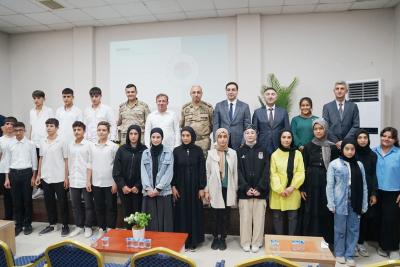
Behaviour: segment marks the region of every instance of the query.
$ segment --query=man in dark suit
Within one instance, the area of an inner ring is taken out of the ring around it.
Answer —
[[[285,109],[275,105],[277,98],[277,93],[275,89],[270,87],[265,90],[264,95],[264,99],[267,105],[256,110],[253,115],[252,124],[256,126],[259,132],[258,141],[268,150],[270,155],[279,147],[280,142],[280,138],[279,133],[281,129],[288,128],[290,129],[289,117],[287,112]]]
[[[213,115],[213,131],[214,143],[216,140],[215,135],[216,131],[220,128],[224,128],[228,130],[229,134],[229,141],[228,146],[234,150],[238,150],[241,145],[245,143],[243,134],[245,126],[246,125],[251,123],[251,118],[249,106],[245,103],[237,99],[238,89],[238,85],[234,82],[229,82],[226,86],[226,94],[228,99],[220,102],[216,105]]]
[[[328,139],[335,144],[340,151],[342,140],[346,138],[350,138],[354,137],[354,133],[358,130],[360,125],[359,118],[359,111],[357,106],[355,103],[345,100],[345,97],[348,92],[346,82],[340,81],[335,84],[334,92],[336,99],[333,101],[324,105],[323,110],[323,118],[328,122],[329,128],[328,135]]]

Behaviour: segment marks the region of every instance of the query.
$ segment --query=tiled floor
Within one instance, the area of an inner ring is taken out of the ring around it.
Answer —
[[[264,255],[265,253],[262,247],[258,253],[244,252],[240,246],[240,241],[238,236],[228,236],[227,241],[228,250],[222,251],[215,251],[210,248],[212,240],[212,235],[206,235],[205,243],[201,246],[199,246],[196,252],[185,252],[185,254],[196,262],[197,266],[202,267],[214,267],[217,261],[225,260],[225,267],[232,267],[239,262],[248,259]],[[17,244],[17,256],[36,255],[44,251],[50,245],[68,238],[69,237],[61,237],[61,230],[44,236],[38,236],[39,231],[45,228],[48,224],[35,222],[33,225],[33,233],[27,237],[22,233],[16,238]],[[383,261],[388,259],[382,257],[377,254],[376,249],[377,244],[374,242],[368,242],[364,245],[370,254],[370,257],[360,257],[356,258],[357,266],[362,266]],[[90,246],[90,239],[85,238],[83,235],[79,235],[74,239]],[[318,264],[299,263],[303,266],[307,267],[310,265],[314,267]],[[336,266],[346,267],[347,265],[336,264]],[[97,235],[97,228],[94,228],[94,235]],[[71,232],[74,228],[74,226],[70,226]]]

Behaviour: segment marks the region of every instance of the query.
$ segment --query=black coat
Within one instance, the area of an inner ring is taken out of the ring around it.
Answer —
[[[262,146],[258,141],[252,148],[245,144],[239,149],[237,153],[238,159],[238,188],[239,186],[238,195],[239,199],[251,199],[249,198],[265,199],[269,192],[270,176],[269,170],[270,170],[269,158],[269,154],[266,148]],[[258,197],[253,196],[248,196],[247,192],[251,187],[261,193]]]

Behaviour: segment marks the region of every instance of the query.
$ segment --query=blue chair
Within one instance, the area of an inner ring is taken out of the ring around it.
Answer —
[[[149,267],[147,266],[156,267],[197,267],[194,261],[186,256],[169,249],[161,247],[157,247],[159,248],[154,248],[140,252],[134,255],[131,260],[130,265],[132,267]],[[128,264],[124,266],[129,266]]]
[[[13,254],[11,250],[6,243],[0,240],[0,267],[12,267],[16,266],[31,267],[37,266],[38,267],[42,267],[46,263],[44,255],[44,253],[42,253],[36,256],[23,256],[16,259],[15,259]]]
[[[241,262],[235,265],[235,267],[282,267],[286,266],[291,267],[301,267],[301,265],[295,263],[285,259],[276,256],[270,255],[267,255],[263,256]]]

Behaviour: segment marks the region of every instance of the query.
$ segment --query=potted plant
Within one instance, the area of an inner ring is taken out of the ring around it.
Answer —
[[[148,220],[152,219],[151,218],[151,215],[147,215],[146,213],[138,212],[134,213],[136,214],[132,214],[128,217],[124,218],[124,221],[130,224],[133,224],[132,230],[133,234],[133,238],[144,238],[145,234],[145,228],[148,224]]]

